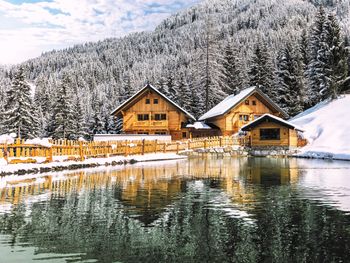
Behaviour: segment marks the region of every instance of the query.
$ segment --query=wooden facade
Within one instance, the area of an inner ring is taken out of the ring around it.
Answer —
[[[258,88],[249,88],[236,95],[237,96],[232,95],[227,98],[208,112],[198,119],[204,121],[208,124],[214,125],[220,129],[221,135],[226,136],[234,134],[238,132],[245,125],[267,113],[284,118],[288,117],[288,115],[263,93]]]
[[[272,146],[285,147],[298,147],[298,133],[302,132],[302,130],[298,128],[291,123],[283,120],[275,116],[269,114],[265,114],[256,120],[242,127],[242,131],[249,132],[250,139],[250,143],[252,147],[268,147]]]
[[[186,126],[188,123],[194,121],[195,118],[152,86],[151,85],[147,85],[137,93],[111,113],[112,114],[123,118],[123,131],[127,134],[148,134],[171,135],[173,140],[177,140],[189,138],[189,132]]]

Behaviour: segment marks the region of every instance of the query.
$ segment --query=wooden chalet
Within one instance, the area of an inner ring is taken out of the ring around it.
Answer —
[[[176,140],[189,138],[189,132],[186,126],[189,123],[195,121],[195,118],[189,113],[167,97],[154,87],[148,84],[129,99],[123,103],[112,112],[113,115],[123,118],[123,131],[127,134],[138,134],[161,135],[171,135],[172,140]]]
[[[265,114],[271,114],[283,118],[287,118],[288,116],[284,111],[265,94],[259,89],[255,87],[252,87],[245,89],[236,95],[231,95],[210,110],[199,118],[199,121],[211,126],[218,128],[213,130],[213,133],[217,134],[219,128],[219,135],[223,135],[225,136],[237,133],[243,126]],[[200,128],[198,132],[201,132]]]
[[[269,114],[265,114],[260,117],[246,125],[241,128],[242,131],[250,132],[250,143],[252,147],[280,146],[283,147],[298,147],[298,134],[304,131],[293,124],[273,115]]]

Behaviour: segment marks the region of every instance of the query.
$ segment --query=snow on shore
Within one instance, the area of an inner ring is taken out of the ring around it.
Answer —
[[[298,125],[305,130],[304,137],[309,141],[308,145],[301,149],[301,153],[297,156],[315,158],[326,158],[344,160],[350,160],[350,122],[349,118],[350,114],[350,95],[344,95],[336,100],[329,100],[322,102],[302,113],[290,120],[294,124]]]
[[[62,161],[68,158],[67,156],[54,157],[54,162],[48,163],[41,163],[45,161],[45,158],[36,158],[39,163],[30,164],[32,163],[24,164],[7,164],[3,158],[0,158],[0,173],[16,173],[21,170],[25,170],[28,171],[34,169],[49,168],[58,167],[67,168],[72,165],[90,165],[94,164],[99,165],[111,164],[113,162],[128,162],[132,161],[141,162],[155,161],[170,160],[174,160],[187,158],[187,156],[182,155],[178,155],[175,153],[159,153],[155,154],[133,155],[125,157],[123,156],[116,156],[104,158],[89,158],[82,162],[78,161]]]

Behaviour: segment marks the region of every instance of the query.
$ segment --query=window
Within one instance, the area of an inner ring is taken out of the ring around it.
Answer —
[[[145,121],[149,120],[149,115],[147,114],[139,114],[137,115],[138,121]]]
[[[182,138],[187,138],[187,133],[186,132],[182,132]]]
[[[150,104],[150,99],[146,99],[146,103],[145,101],[146,104]]]
[[[239,120],[241,121],[245,121],[245,122],[249,121],[249,115],[239,115]]]
[[[153,102],[153,104],[158,104],[158,99],[154,99]]]
[[[166,114],[155,114],[154,117],[155,120],[166,120],[167,118],[166,119]]]
[[[245,105],[249,105],[249,100],[245,100]]]
[[[166,135],[166,132],[155,132],[156,135]]]
[[[280,129],[278,128],[271,128],[267,129],[260,129],[260,140],[280,140]]]
[[[254,105],[256,105],[256,101],[254,99],[252,102],[252,105],[256,106]]]

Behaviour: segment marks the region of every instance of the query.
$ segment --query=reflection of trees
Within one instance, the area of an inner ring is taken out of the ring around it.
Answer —
[[[3,233],[12,234],[14,244],[19,236],[22,241],[37,247],[37,253],[82,253],[84,259],[96,258],[101,262],[121,261],[126,262],[164,262],[329,262],[349,261],[350,253],[350,242],[349,217],[340,212],[301,198],[293,184],[296,174],[291,169],[291,162],[280,159],[233,159],[226,158],[203,163],[200,159],[174,164],[160,165],[156,167],[134,167],[109,173],[77,174],[68,175],[65,182],[53,182],[50,187],[52,194],[48,201],[33,203],[29,220],[25,221],[26,207],[22,204],[15,206],[11,213],[0,216],[0,228]],[[209,209],[208,204],[223,193],[239,208],[246,209],[255,221],[249,224],[243,219],[232,218],[221,209]]]

